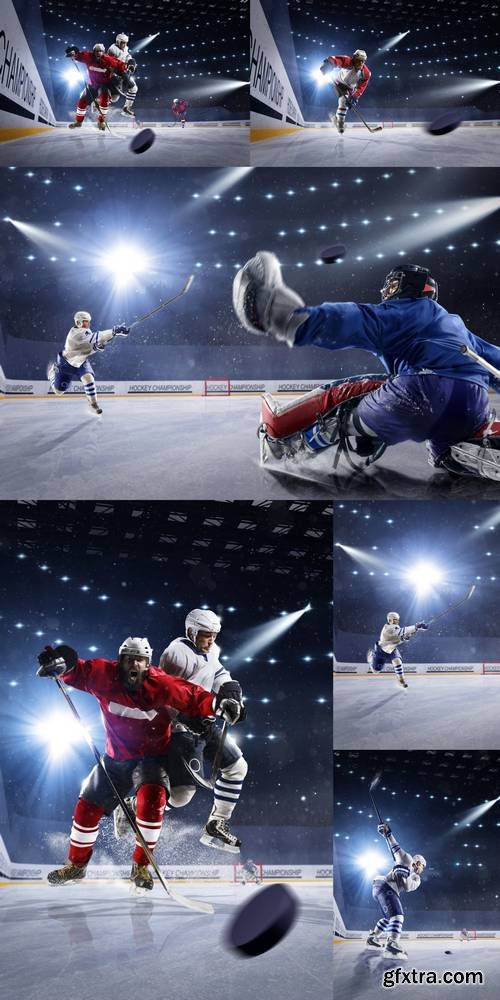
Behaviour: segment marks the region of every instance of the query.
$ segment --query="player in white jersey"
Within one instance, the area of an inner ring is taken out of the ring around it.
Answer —
[[[47,377],[55,395],[64,395],[74,379],[79,378],[83,385],[85,394],[92,410],[98,414],[103,413],[97,402],[97,396],[94,371],[88,359],[93,354],[104,349],[106,345],[117,336],[128,336],[129,328],[122,324],[106,330],[93,332],[90,328],[91,316],[88,312],[81,310],[74,315],[74,325],[68,333],[63,350],[59,352],[55,361],[50,362],[47,368]]]
[[[263,880],[258,865],[249,858],[247,861],[242,863],[241,870],[241,881],[243,885],[250,883],[261,884]]]
[[[352,56],[340,55],[342,56],[331,55],[326,58],[320,68],[321,72],[329,77],[331,84],[338,97],[337,111],[335,115],[331,114],[330,119],[340,133],[344,133],[346,115],[348,110],[356,106],[360,98],[363,94],[371,78],[371,72],[366,64],[367,56],[365,50],[357,49]]]
[[[386,839],[394,858],[394,865],[388,873],[376,875],[373,881],[372,896],[379,905],[383,914],[369,934],[367,940],[369,946],[382,949],[382,938],[386,935],[384,954],[387,958],[407,959],[408,955],[401,946],[400,941],[404,918],[404,913],[400,896],[401,892],[412,892],[419,888],[421,881],[421,875],[428,864],[421,854],[411,855],[402,850],[387,823],[381,823],[378,827],[378,832]]]
[[[119,33],[116,37],[115,42],[107,50],[108,54],[124,63],[126,68],[126,74],[118,79],[111,100],[114,104],[120,96],[125,96],[125,102],[121,113],[130,117],[134,117],[134,105],[138,89],[134,74],[137,68],[136,62],[128,47],[129,36],[123,33]]]
[[[399,642],[407,641],[420,630],[425,630],[429,626],[424,622],[419,622],[414,625],[400,627],[400,615],[396,612],[389,612],[387,616],[387,622],[383,627],[378,641],[368,650],[367,657],[368,666],[371,673],[381,672],[386,664],[391,663],[399,682],[404,688],[408,687],[404,674],[403,662],[399,648]]]
[[[170,675],[182,678],[216,694],[220,692],[226,697],[234,699],[241,705],[240,722],[245,720],[246,712],[243,704],[241,687],[219,660],[219,649],[215,640],[221,628],[219,616],[207,609],[195,609],[187,615],[185,622],[186,635],[172,640],[160,657],[160,668]],[[213,764],[220,742],[220,731],[214,724],[181,717],[176,711],[169,711],[172,718],[172,736],[168,770],[171,788],[168,806],[176,808],[189,804],[197,788],[184,765],[185,758],[203,773],[203,759]],[[248,767],[240,749],[231,738],[226,737],[220,761],[220,768],[214,789],[214,802],[204,831],[200,839],[203,845],[239,854],[241,842],[230,830],[228,822],[238,802]],[[128,828],[118,808],[115,813],[115,831],[118,837]]]

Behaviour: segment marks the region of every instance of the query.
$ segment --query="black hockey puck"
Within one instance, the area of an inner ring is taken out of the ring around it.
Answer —
[[[437,136],[443,135],[451,132],[460,126],[462,119],[459,110],[452,110],[441,115],[426,126],[426,130],[429,134]]]
[[[332,246],[328,247],[321,251],[320,258],[326,263],[332,263],[343,258],[346,254],[346,247],[341,242]]]
[[[453,953],[449,950],[445,950],[444,954],[445,953],[446,955],[450,955]]]
[[[298,899],[285,885],[273,884],[259,891],[249,901],[239,908],[226,931],[226,944],[242,957],[253,957],[263,954],[278,944],[289,931],[295,922],[298,912]]]
[[[145,128],[138,132],[133,138],[130,143],[130,149],[133,153],[138,154],[144,153],[146,151],[151,147],[155,140],[155,132],[150,128]]]

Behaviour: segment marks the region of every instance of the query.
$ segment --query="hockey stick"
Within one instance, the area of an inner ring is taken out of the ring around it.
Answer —
[[[461,353],[466,355],[486,369],[495,377],[500,380],[500,370],[496,368],[487,361],[466,345],[465,345],[460,348]]]
[[[355,105],[351,105],[348,110],[354,111],[363,123],[370,133],[377,132],[383,130],[383,125],[370,126],[366,121],[361,113]]]
[[[173,303],[188,292],[194,280],[194,276],[192,273],[188,278],[179,292],[172,297],[162,302],[156,307],[137,319],[129,326],[129,330],[133,329],[136,326],[144,321],[151,316],[167,307],[168,306]]]
[[[458,601],[451,604],[440,613],[432,617],[428,620],[429,624],[437,620],[443,616],[454,610],[463,604],[470,599],[474,592],[476,588],[476,584],[471,584],[465,596]]]
[[[199,786],[212,791],[215,786],[225,744],[227,729],[227,723],[225,719],[220,730],[219,743],[213,762],[211,770],[210,777],[207,779],[202,775],[194,770],[186,759],[182,758],[185,767],[193,779]]]
[[[379,810],[375,801],[373,793],[379,784],[383,773],[380,770],[374,777],[369,787],[369,793],[372,804],[380,825],[385,825]],[[387,846],[390,851],[394,861],[396,861],[394,850],[389,841],[387,835],[384,835]]]
[[[209,903],[189,899],[173,890],[163,877],[155,860],[136,822],[108,772],[103,757],[87,732],[80,716],[64,684],[56,675],[54,679],[57,685],[79,725],[86,741],[95,758],[97,763],[101,768],[128,821],[150,864],[153,868],[162,886],[167,894],[173,901],[186,908],[204,913],[214,913],[213,906]],[[60,646],[54,651],[70,661],[69,653],[65,655],[62,651],[66,649],[70,651],[70,647]],[[72,649],[73,659],[76,655]]]

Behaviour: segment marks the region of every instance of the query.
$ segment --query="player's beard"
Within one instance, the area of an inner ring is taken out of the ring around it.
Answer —
[[[134,693],[138,691],[142,685],[148,671],[148,667],[141,667],[120,665],[120,675],[123,686],[129,693]]]

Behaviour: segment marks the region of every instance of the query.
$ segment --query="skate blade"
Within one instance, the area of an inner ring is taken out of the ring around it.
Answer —
[[[229,853],[240,854],[240,849],[241,848],[229,845],[224,845],[216,838],[215,838],[205,833],[200,837],[200,843],[217,850],[221,850]]]
[[[143,887],[137,886],[135,883],[131,882],[129,888],[129,894],[134,897],[138,897],[149,896],[152,891],[152,888],[150,889]]]

